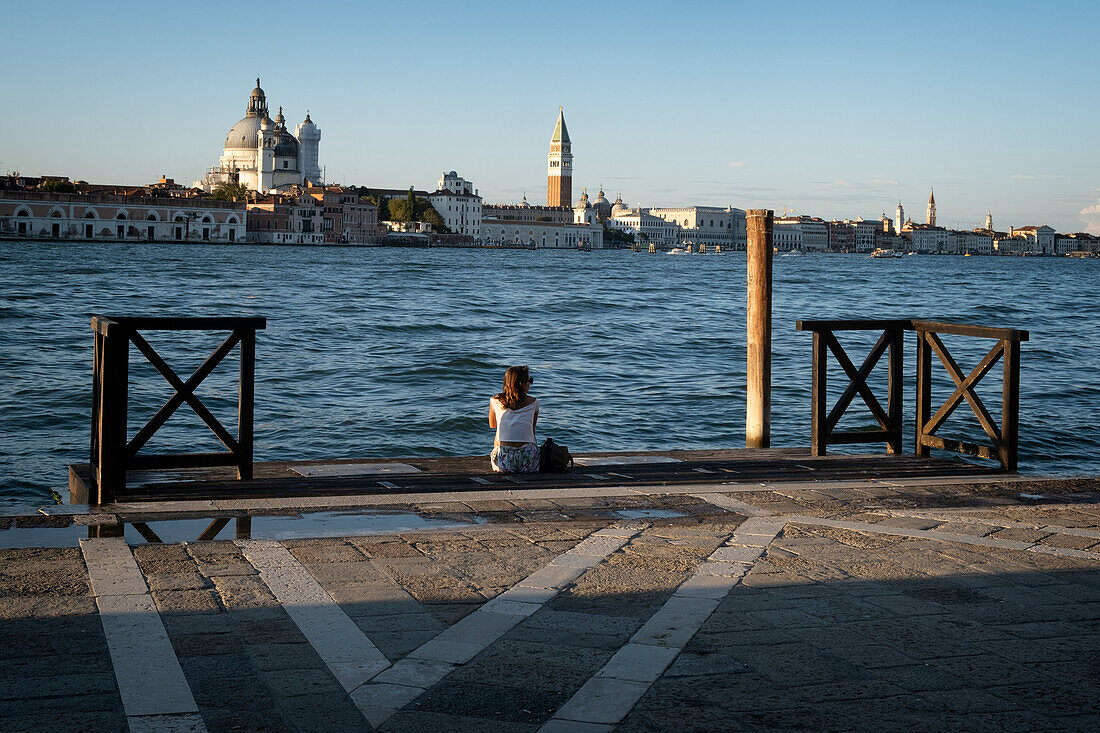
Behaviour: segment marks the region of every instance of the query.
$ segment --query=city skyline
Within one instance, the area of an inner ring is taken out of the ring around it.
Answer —
[[[588,9],[581,15],[487,3],[467,7],[429,3],[414,17],[341,3],[323,3],[302,16],[299,6],[273,2],[238,13],[248,28],[216,32],[222,6],[202,2],[162,8],[116,3],[113,12],[64,2],[47,6],[10,8],[7,91],[14,112],[0,121],[8,145],[0,149],[0,169],[126,184],[149,183],[163,173],[184,183],[198,178],[217,156],[220,138],[242,113],[240,97],[258,74],[295,123],[309,113],[326,134],[321,161],[329,181],[374,186],[426,186],[446,170],[458,170],[490,202],[542,198],[547,147],[558,105],[564,106],[574,147],[573,199],[602,187],[632,205],[727,205],[771,208],[831,218],[892,216],[898,201],[918,213],[935,187],[941,225],[964,228],[981,225],[988,210],[999,228],[1046,223],[1061,231],[1100,231],[1100,154],[1088,143],[1097,107],[1088,38],[1100,11],[1085,3],[976,3],[961,9],[938,3],[884,11],[877,5],[851,2],[829,12],[797,2],[784,16],[727,4],[642,5],[627,15]]]

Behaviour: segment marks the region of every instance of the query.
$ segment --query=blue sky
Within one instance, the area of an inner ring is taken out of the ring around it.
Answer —
[[[998,228],[1047,222],[1062,231],[1100,230],[1100,57],[1096,45],[1100,4],[1093,2],[696,2],[662,3],[335,2],[21,3],[6,1],[3,61],[0,169],[138,185],[166,175],[188,183],[217,161],[227,131],[242,115],[257,75],[271,103],[296,124],[308,110],[322,131],[321,160],[330,181],[388,187],[432,187],[442,171],[454,169],[473,181],[487,201],[545,200],[545,155],[558,106],[563,104],[574,145],[576,196],[582,186],[645,205],[711,204],[788,209],[829,218],[891,214],[900,199],[915,220],[922,220],[930,186],[935,186],[940,224],[969,228],[991,211]]]

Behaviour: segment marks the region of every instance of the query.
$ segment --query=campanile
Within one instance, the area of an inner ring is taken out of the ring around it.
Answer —
[[[551,141],[548,164],[547,206],[572,206],[572,162],[571,143],[564,119],[563,110],[559,106],[559,114]]]

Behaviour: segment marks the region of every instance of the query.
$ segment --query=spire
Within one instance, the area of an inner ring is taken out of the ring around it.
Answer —
[[[930,189],[930,195],[929,204],[934,205],[935,205],[934,193],[934,189]]]
[[[559,114],[555,128],[552,137],[551,142],[569,143],[570,141],[568,131],[564,119],[563,108],[559,106]]]

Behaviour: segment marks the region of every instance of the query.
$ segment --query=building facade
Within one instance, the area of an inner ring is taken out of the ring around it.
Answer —
[[[676,208],[649,208],[648,213],[678,226],[679,246],[705,246],[708,251],[713,251],[716,246],[728,251],[745,250],[747,240],[747,228],[745,211],[731,207],[689,206]]]
[[[0,237],[133,242],[229,243],[243,242],[246,231],[246,212],[244,203],[220,201],[204,198],[169,197],[96,193],[57,193],[26,191],[0,191]]]
[[[543,249],[600,249],[604,247],[602,226],[596,225],[535,221],[518,221],[499,219],[484,219],[482,226],[482,239],[485,243],[498,246],[525,246]]]
[[[482,211],[483,220],[487,219],[517,221],[548,222],[564,224],[574,222],[574,209],[567,206],[534,206],[529,204],[525,196],[519,204],[482,204]]]
[[[483,213],[483,202],[471,182],[461,178],[454,170],[443,174],[438,181],[437,190],[427,196],[451,233],[480,238]]]

